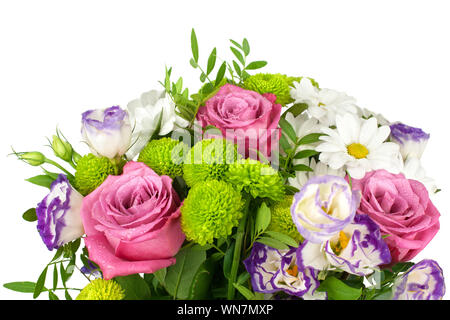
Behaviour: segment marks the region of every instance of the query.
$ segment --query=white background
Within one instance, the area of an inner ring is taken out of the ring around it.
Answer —
[[[432,198],[441,213],[441,230],[431,243],[415,260],[429,258],[437,260],[444,270],[446,277],[450,280],[450,255],[448,246],[450,242],[449,103],[450,48],[449,43],[450,22],[447,1],[251,1],[60,1],[1,1],[0,8],[0,105],[1,109],[0,180],[1,217],[0,224],[0,283],[23,280],[35,281],[52,255],[41,242],[34,223],[27,223],[21,219],[22,212],[38,203],[46,195],[46,190],[27,183],[24,179],[40,173],[39,168],[31,167],[7,155],[13,146],[18,151],[42,150],[51,156],[51,150],[44,146],[58,125],[81,154],[88,151],[80,142],[80,113],[91,108],[104,108],[119,104],[123,107],[143,92],[160,86],[157,81],[163,79],[165,64],[174,67],[173,75],[182,75],[190,88],[199,88],[198,72],[190,67],[190,29],[195,27],[199,41],[200,58],[204,65],[211,50],[216,45],[219,57],[230,58],[228,39],[248,38],[251,48],[250,58],[269,61],[265,71],[314,77],[321,86],[344,91],[358,99],[359,105],[382,113],[391,121],[400,120],[407,124],[423,128],[431,137],[423,161],[430,177],[434,177],[443,191]],[[28,299],[32,294],[15,293],[0,287],[0,299]],[[79,276],[71,284],[76,287],[83,287],[87,282]]]

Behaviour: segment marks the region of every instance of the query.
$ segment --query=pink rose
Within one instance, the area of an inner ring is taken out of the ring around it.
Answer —
[[[423,184],[415,180],[406,179],[403,174],[392,174],[384,170],[375,170],[367,173],[363,179],[352,181],[353,189],[359,189],[362,193],[361,203],[357,213],[369,215],[372,220],[378,224],[383,235],[390,235],[385,240],[391,252],[392,262],[408,261],[415,257],[432,239],[440,228],[439,220],[440,214],[430,200],[428,193]]]
[[[175,263],[174,255],[178,252],[185,238],[180,225],[180,200],[172,185],[172,180],[167,176],[159,176],[143,163],[129,162],[125,165],[122,176],[109,176],[100,187],[84,198],[81,211],[82,219],[86,234],[85,243],[89,252],[89,258],[100,266],[105,279],[137,273],[152,273]]]
[[[206,101],[206,106],[200,107],[196,117],[201,123],[202,128],[211,124],[221,130],[223,136],[232,141],[238,144],[241,153],[245,152],[244,156],[256,157],[256,153],[253,149],[259,150],[264,155],[271,155],[272,140],[278,142],[280,136],[277,128],[282,108],[280,104],[275,104],[276,96],[270,93],[262,95],[254,91],[246,90],[234,85],[226,84],[218,91],[216,95]]]

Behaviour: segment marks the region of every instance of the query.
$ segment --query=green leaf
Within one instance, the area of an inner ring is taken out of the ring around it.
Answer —
[[[180,94],[182,90],[183,82],[183,80],[181,76],[176,83],[175,85],[177,94]]]
[[[243,284],[244,283],[248,280],[250,279],[250,274],[248,272],[244,271],[245,272],[241,273],[237,279],[237,283],[239,284]]]
[[[194,250],[187,248],[178,252],[176,256],[176,264],[167,268],[167,274],[165,278],[165,287],[169,294],[176,298],[183,299],[187,299],[189,295],[189,290],[198,269],[206,259],[206,251]]]
[[[240,68],[238,63],[234,60],[233,61],[233,65],[237,74],[240,76],[241,76],[241,68]]]
[[[201,300],[208,299],[210,292],[210,286],[213,278],[215,266],[212,259],[206,259],[203,263],[198,269],[193,279],[191,286],[189,290],[189,294],[188,299],[191,300]]]
[[[36,208],[31,208],[29,209],[23,213],[22,217],[25,221],[32,222],[37,221]]]
[[[48,291],[49,299],[50,300],[59,300],[58,296],[54,293],[52,291]]]
[[[286,250],[290,248],[287,245],[280,241],[269,237],[262,237],[256,240],[256,241],[266,245],[273,248],[281,250]]]
[[[286,134],[289,139],[293,142],[295,143],[297,140],[296,132],[295,131],[291,124],[286,120],[284,118],[280,118],[279,120],[279,124],[282,130],[282,133]]]
[[[230,47],[230,49],[233,53],[235,56],[244,67],[245,65],[245,60],[240,51],[233,47]]]
[[[245,37],[243,40],[242,49],[246,57],[247,56],[248,56],[250,52],[250,46],[247,39]]]
[[[73,300],[69,293],[67,289],[65,291],[65,299],[68,300]]]
[[[56,261],[59,257],[60,258],[63,253],[64,249],[65,248],[61,247],[57,249],[57,251],[51,261],[52,262]]]
[[[283,115],[284,118],[285,116],[288,112],[292,113],[294,117],[296,117],[301,114],[301,113],[307,109],[308,109],[308,105],[304,103],[298,103],[300,104],[295,104],[288,109]]]
[[[320,139],[319,138],[326,134],[320,133],[311,133],[301,138],[299,142],[299,145],[302,145],[314,143],[320,141]]]
[[[53,275],[53,290],[56,290],[58,282],[58,273],[57,266],[58,265],[54,264]]]
[[[207,65],[207,69],[206,74],[209,75],[211,73],[214,68],[216,61],[216,48],[214,48],[211,53],[208,59]]]
[[[160,284],[164,286],[165,279],[167,272],[167,268],[163,268],[153,273],[153,274],[157,280],[158,280]]]
[[[197,38],[194,29],[192,29],[191,34],[191,47],[194,61],[197,63],[198,63],[199,55],[199,51]]]
[[[3,284],[4,287],[10,290],[18,292],[27,293],[34,293],[36,284],[34,282],[24,281],[22,282],[12,282]]]
[[[149,287],[144,279],[138,274],[131,274],[133,275],[115,277],[114,280],[124,289],[125,293],[125,300],[147,300],[151,298],[151,292]]]
[[[33,294],[33,298],[36,299],[44,289],[45,282],[47,273],[48,265],[42,272],[38,279],[36,283],[35,289]]]
[[[267,65],[267,62],[265,61],[253,61],[247,65],[245,69],[248,70],[254,70],[262,68]]]
[[[252,291],[245,287],[239,284],[235,283],[232,285],[248,300],[252,300],[254,299],[254,295]]]
[[[298,242],[289,236],[279,232],[271,231],[266,231],[265,234],[270,236],[272,238],[280,241],[292,247],[298,247]]]
[[[332,276],[330,276],[323,281],[317,290],[323,292],[327,292],[328,296],[328,299],[333,300],[357,300],[361,296],[362,292],[361,288],[357,289],[349,286],[340,280]]]
[[[265,231],[269,225],[271,220],[271,211],[269,207],[267,206],[265,202],[264,201],[258,209],[256,214],[255,227],[255,232],[259,234]]]
[[[316,155],[320,153],[314,150],[301,150],[303,151],[299,151],[294,157],[294,159],[299,159],[308,158]]]
[[[216,87],[220,85],[221,82],[224,77],[226,70],[226,62],[223,62],[218,71],[216,77],[216,79],[214,83]]]
[[[201,73],[200,78],[200,80],[202,83],[205,82],[207,75],[205,73]]]
[[[294,171],[303,171],[312,172],[313,170],[308,166],[301,164],[297,164],[299,165],[294,165],[293,168]]]
[[[53,184],[54,179],[46,175],[38,175],[36,176],[35,176],[25,180],[33,184],[40,186],[45,187],[50,189],[52,182]]]
[[[198,65],[192,57],[189,61],[191,65],[193,68],[197,68],[198,66]],[[169,91],[171,90],[166,90]]]
[[[392,271],[395,273],[405,272],[413,266],[414,266],[414,263],[410,262],[399,262],[392,267]]]
[[[283,188],[285,188],[285,191],[287,195],[293,195],[298,192],[300,191],[300,190],[292,186],[287,186],[287,185]]]
[[[234,252],[235,242],[233,242],[228,248],[226,252],[225,253],[223,264],[223,272],[225,277],[228,279],[230,274],[233,256]]]
[[[289,153],[289,152],[292,148],[292,147],[288,141],[285,135],[283,134],[281,134],[280,141],[279,141],[281,146],[285,153]]]
[[[231,39],[230,38],[230,42],[240,49],[243,50],[242,46],[237,42]]]
[[[393,295],[392,287],[381,291],[380,293],[376,294],[373,298],[373,300],[391,300]]]

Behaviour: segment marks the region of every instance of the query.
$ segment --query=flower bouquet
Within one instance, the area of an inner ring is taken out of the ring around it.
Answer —
[[[250,74],[266,65],[265,61],[249,61],[250,46],[246,38],[241,42],[231,40],[232,63],[220,60],[215,47],[208,57],[205,68],[200,65],[197,37],[192,29],[190,65],[200,73],[201,88],[193,93],[183,86],[183,78],[172,81],[172,68],[167,68],[160,89],[144,93],[124,108],[117,106],[83,112],[81,134],[92,153],[80,155],[59,130],[49,142],[57,161],[49,159],[42,152],[13,152],[18,158],[33,166],[41,166],[43,173],[26,180],[51,191],[35,207],[22,214],[25,220],[35,223],[45,247],[57,251],[35,282],[14,282],[3,285],[12,290],[32,293],[35,298],[45,291],[50,299],[106,300],[123,299],[283,299],[302,300],[442,299],[445,292],[443,272],[435,260],[411,261],[433,238],[439,229],[439,212],[428,197],[439,191],[421,166],[420,159],[429,138],[425,132],[398,122],[392,123],[377,113],[358,107],[354,98],[343,93],[323,88],[312,78],[268,73]],[[66,285],[76,269],[88,280],[84,289]]]

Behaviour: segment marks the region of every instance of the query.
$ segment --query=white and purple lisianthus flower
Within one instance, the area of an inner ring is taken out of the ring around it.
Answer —
[[[66,176],[61,173],[56,180],[52,183],[50,193],[37,205],[36,212],[38,220],[37,228],[43,241],[49,250],[57,249],[63,245],[80,237],[84,234],[84,230],[80,214],[83,196],[71,186]]]
[[[354,221],[329,240],[321,244],[313,243],[309,241],[304,241],[297,250],[297,264],[300,269],[313,268],[317,270],[323,270],[334,267],[352,274],[362,276],[371,274],[377,266],[390,263],[391,257],[389,249],[382,237],[379,227],[366,215],[359,214],[355,216]]]
[[[352,191],[349,185],[345,179],[341,177],[329,175],[313,177],[302,187],[301,191],[295,194],[291,210],[292,218],[299,232],[305,239],[315,243],[321,243],[328,240],[334,236],[347,225],[352,222],[359,204],[360,199],[360,195],[358,191]]]
[[[413,266],[395,282],[393,289],[393,300],[441,300],[445,293],[445,286],[443,272],[441,268],[435,260],[423,260]]]
[[[121,156],[126,153],[131,143],[132,129],[127,111],[123,110],[118,106],[114,106],[103,110],[88,110],[82,114],[82,136],[94,154],[98,156],[104,156],[111,159]]]
[[[252,287],[254,291],[264,293],[273,293],[283,291],[290,295],[300,297],[306,300],[319,299],[326,299],[326,293],[319,292],[315,291],[320,284],[317,278],[318,271],[308,268],[300,271],[296,265],[296,248],[291,248],[288,250],[278,250],[257,242],[253,246],[250,256],[243,262],[251,277]]]
[[[422,129],[409,126],[399,122],[390,125],[391,132],[389,137],[393,142],[397,143],[400,147],[400,153],[405,161],[408,157],[414,157],[420,159],[423,153],[429,139],[430,135],[424,132]]]

